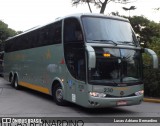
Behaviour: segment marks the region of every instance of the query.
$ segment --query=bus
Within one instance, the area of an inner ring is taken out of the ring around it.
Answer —
[[[4,52],[2,50],[0,53],[0,77],[3,77],[3,58]]]
[[[154,51],[146,48],[142,49],[130,24],[129,20],[121,17],[101,15],[102,14],[75,14],[56,19],[54,22],[31,29],[6,40],[5,44],[4,63],[4,78],[7,79],[17,90],[21,87],[25,87],[53,96],[56,104],[61,105],[65,105],[66,101],[74,103],[87,108],[98,108],[135,105],[140,104],[143,99],[144,90],[143,77],[143,66],[142,53],[144,52],[149,53],[153,60],[153,67],[158,68],[158,58]]]

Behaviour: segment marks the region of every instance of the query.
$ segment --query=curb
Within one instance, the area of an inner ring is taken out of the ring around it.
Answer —
[[[146,102],[147,102],[160,103],[160,99],[150,98],[143,98],[143,101]]]

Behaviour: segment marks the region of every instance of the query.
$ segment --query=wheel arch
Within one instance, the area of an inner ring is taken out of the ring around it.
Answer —
[[[64,92],[64,85],[61,79],[57,77],[55,78],[54,78],[52,82],[51,93],[53,95],[55,87],[59,84],[62,88]]]

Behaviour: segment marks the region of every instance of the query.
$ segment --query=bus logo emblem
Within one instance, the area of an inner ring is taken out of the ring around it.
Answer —
[[[120,95],[123,96],[124,94],[123,90],[122,92],[121,90]]]

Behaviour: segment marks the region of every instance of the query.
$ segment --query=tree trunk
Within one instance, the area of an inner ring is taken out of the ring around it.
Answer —
[[[87,2],[90,12],[92,13],[92,12],[89,2]]]
[[[105,10],[108,0],[105,0],[103,4],[102,2],[102,6],[100,12],[101,13],[103,14]]]

